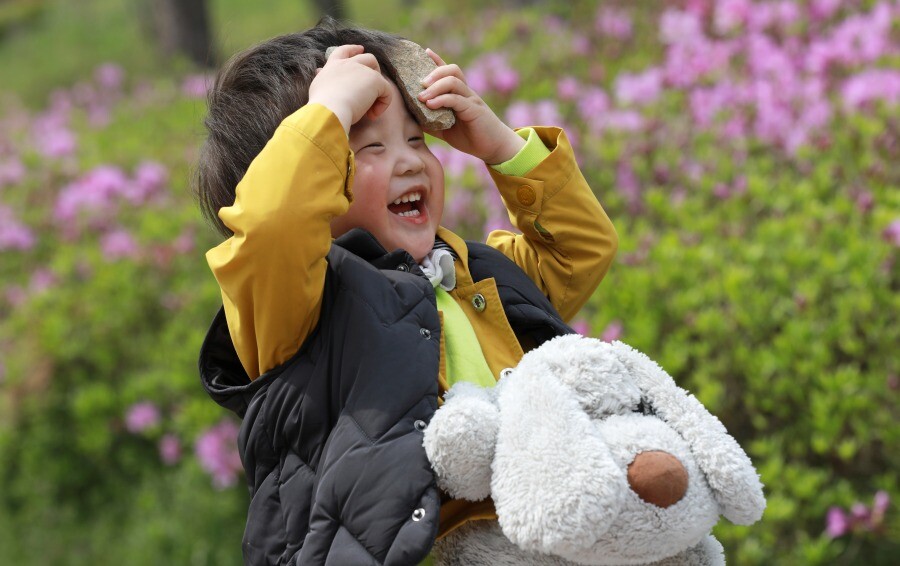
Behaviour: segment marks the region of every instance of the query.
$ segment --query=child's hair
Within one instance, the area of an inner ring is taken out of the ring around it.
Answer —
[[[380,31],[346,27],[335,19],[325,17],[313,28],[301,33],[294,33],[272,38],[235,55],[220,69],[208,94],[208,113],[204,123],[209,133],[200,151],[192,189],[203,214],[216,230],[228,237],[232,233],[217,216],[220,207],[234,204],[236,187],[253,160],[272,136],[282,120],[307,103],[309,86],[315,76],[315,70],[326,63],[325,50],[332,45],[359,44],[376,57],[384,73],[396,83],[396,74],[386,55],[400,38]]]

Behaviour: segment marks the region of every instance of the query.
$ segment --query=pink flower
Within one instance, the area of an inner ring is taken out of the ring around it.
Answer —
[[[235,485],[242,470],[241,460],[237,448],[237,442],[238,427],[233,421],[225,419],[203,432],[198,438],[195,445],[195,452],[201,466],[204,470],[212,476],[213,484],[217,489],[223,489]]]
[[[632,38],[633,29],[632,20],[629,14],[626,10],[603,6],[598,12],[595,21],[595,30],[601,34],[623,41]]]
[[[114,209],[116,198],[130,190],[130,181],[118,167],[103,165],[93,169],[83,176],[62,189],[55,205],[54,214],[55,219],[62,222],[74,220],[80,211],[84,210],[92,213],[109,213]]]
[[[612,342],[621,338],[623,331],[623,326],[621,322],[616,319],[608,324],[601,334],[600,339],[606,342]]]
[[[657,68],[651,68],[641,73],[633,74],[622,73],[616,78],[615,89],[617,99],[624,104],[646,105],[656,100],[662,92],[662,83],[663,75],[661,70]]]
[[[101,240],[101,249],[106,261],[114,261],[123,258],[135,258],[138,254],[140,250],[136,242],[130,233],[122,228],[118,228],[104,234]]]
[[[533,115],[531,105],[523,101],[519,101],[513,103],[508,106],[505,115],[506,122],[512,127],[524,127],[537,125],[537,122]]]
[[[55,286],[58,281],[56,274],[51,269],[45,268],[39,268],[32,273],[29,285],[29,291],[33,294],[39,294],[44,292]]]
[[[833,539],[840,537],[849,532],[851,525],[850,519],[841,507],[831,507],[828,511],[826,517],[826,533],[828,537]]]
[[[19,158],[12,156],[0,162],[0,189],[8,185],[15,185],[19,183],[24,179],[26,172],[25,166]]]
[[[140,433],[148,429],[157,425],[160,421],[160,414],[158,408],[152,403],[148,401],[144,401],[133,404],[128,410],[125,417],[125,426],[128,431],[132,433]]]
[[[754,6],[750,0],[717,0],[714,15],[714,26],[715,30],[721,33],[727,33],[742,26],[746,21],[749,14],[753,11],[759,9],[759,5]]]
[[[461,187],[453,187],[448,193],[448,198],[445,206],[444,213],[445,222],[450,226],[456,226],[472,220],[475,213],[473,206],[473,198],[471,192]]]
[[[843,0],[811,0],[809,7],[812,17],[818,20],[824,20],[828,19],[834,15],[840,7]]]
[[[878,490],[875,494],[873,502],[873,514],[883,516],[887,510],[890,504],[890,496],[885,490]]]
[[[900,248],[900,218],[893,220],[882,232],[882,239],[892,245]]]
[[[167,168],[159,162],[151,161],[143,161],[136,168],[134,174],[134,182],[129,195],[127,195],[133,204],[141,204],[146,202],[155,195],[162,191],[169,178],[169,174]]]
[[[504,94],[508,94],[512,92],[518,87],[520,82],[519,73],[515,70],[507,66],[502,66],[495,71],[492,77],[492,83],[497,92]]]
[[[840,89],[845,108],[849,110],[858,108],[873,101],[882,100],[891,105],[900,103],[900,71],[881,69],[869,69],[849,78]]]
[[[692,42],[702,36],[702,22],[696,14],[669,8],[664,11],[660,18],[660,38],[663,43],[668,44],[674,44]]]
[[[590,39],[586,36],[581,34],[577,34],[572,38],[571,47],[573,53],[580,56],[587,56],[591,51],[591,47],[592,47]]]
[[[512,231],[510,232],[516,231],[510,222],[508,216],[500,215],[491,215],[484,224],[483,229],[483,233],[485,237],[497,230]]]
[[[571,328],[580,334],[584,336],[591,336],[591,331],[590,324],[584,319],[579,319],[571,323]]]
[[[208,89],[213,79],[207,75],[201,74],[194,74],[184,78],[181,85],[181,93],[190,98],[196,98],[201,99],[206,97]]]
[[[466,82],[471,89],[477,93],[481,94],[489,92],[490,87],[490,81],[487,70],[481,66],[474,66],[465,70]]]
[[[562,100],[569,101],[576,99],[579,95],[581,90],[581,86],[578,80],[574,77],[570,76],[565,76],[557,82],[557,97]]]
[[[643,118],[638,112],[629,110],[617,111],[609,112],[606,116],[606,127],[613,131],[632,132],[636,132],[642,130],[645,124]]]
[[[608,110],[610,106],[609,97],[603,89],[596,87],[591,87],[583,93],[577,104],[578,111],[583,119],[589,121],[598,118]]]
[[[105,89],[114,90],[120,89],[124,80],[124,71],[122,67],[114,63],[107,63],[98,67],[95,71],[94,76],[97,83]]]
[[[182,451],[181,443],[177,436],[171,434],[165,434],[159,441],[158,447],[160,458],[165,465],[173,465],[181,459]]]
[[[69,156],[75,152],[77,145],[75,135],[68,129],[64,127],[41,129],[34,133],[34,140],[36,148],[44,157],[57,158]]]
[[[13,307],[18,307],[25,303],[28,298],[27,292],[20,285],[9,285],[4,291],[6,301]]]
[[[467,83],[476,93],[484,94],[492,90],[503,94],[509,94],[519,86],[519,73],[510,66],[505,55],[498,52],[493,52],[485,55],[473,62],[465,72]]]
[[[869,508],[864,504],[860,502],[856,502],[851,506],[850,515],[854,524],[867,524],[871,515]]]
[[[8,207],[0,205],[0,251],[9,249],[22,250],[29,250],[36,244],[36,238],[30,229],[16,218],[12,210]]]
[[[193,230],[189,229],[184,229],[179,235],[172,244],[173,251],[179,254],[186,254],[192,252],[195,246],[195,242]]]

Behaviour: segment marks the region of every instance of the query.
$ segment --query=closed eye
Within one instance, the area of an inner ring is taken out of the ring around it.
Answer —
[[[367,145],[360,149],[375,148],[379,148],[383,147],[383,144],[379,142],[375,142]]]
[[[424,138],[421,136],[413,136],[415,137],[410,137],[407,142],[414,143],[424,142]]]

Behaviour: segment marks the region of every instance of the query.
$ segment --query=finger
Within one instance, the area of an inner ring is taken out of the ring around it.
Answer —
[[[475,103],[472,98],[452,93],[447,93],[428,100],[425,103],[427,107],[431,109],[446,108],[452,109],[456,113],[458,118],[465,119],[465,113],[469,110],[475,107]]]
[[[474,93],[463,80],[455,76],[448,76],[438,80],[429,87],[418,94],[418,99],[424,102],[428,100],[447,93],[453,93],[465,96],[472,96]]]
[[[426,52],[429,56],[435,63],[438,66],[442,66],[446,65],[442,58],[432,50],[430,48],[426,48]]]
[[[375,119],[385,111],[389,107],[393,100],[393,94],[387,79],[382,77],[383,82],[379,89],[378,96],[366,113],[366,117],[370,119]]]
[[[368,67],[380,73],[381,71],[380,66],[377,60],[373,54],[369,53],[362,53],[352,56],[350,60]]]
[[[329,61],[333,59],[347,59],[364,52],[364,47],[360,45],[350,44],[347,44],[336,47],[328,57]]]
[[[441,79],[447,77],[455,77],[464,82],[465,82],[465,77],[459,66],[455,64],[439,66],[430,73],[427,76],[422,82],[423,86],[427,87]]]

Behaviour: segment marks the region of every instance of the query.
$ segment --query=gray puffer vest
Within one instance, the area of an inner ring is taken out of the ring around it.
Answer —
[[[370,233],[356,229],[336,240],[330,251],[319,325],[290,360],[251,381],[240,363],[231,340],[223,310],[217,313],[202,347],[199,362],[202,385],[214,400],[243,418],[238,442],[251,496],[242,554],[247,565],[416,565],[428,555],[438,530],[439,493],[422,445],[422,432],[436,409],[441,330],[433,289],[411,256],[402,250],[387,253]],[[533,346],[556,336],[573,332],[531,280],[505,255],[483,244],[467,242],[471,275],[475,281],[494,276],[507,319],[522,342]]]

